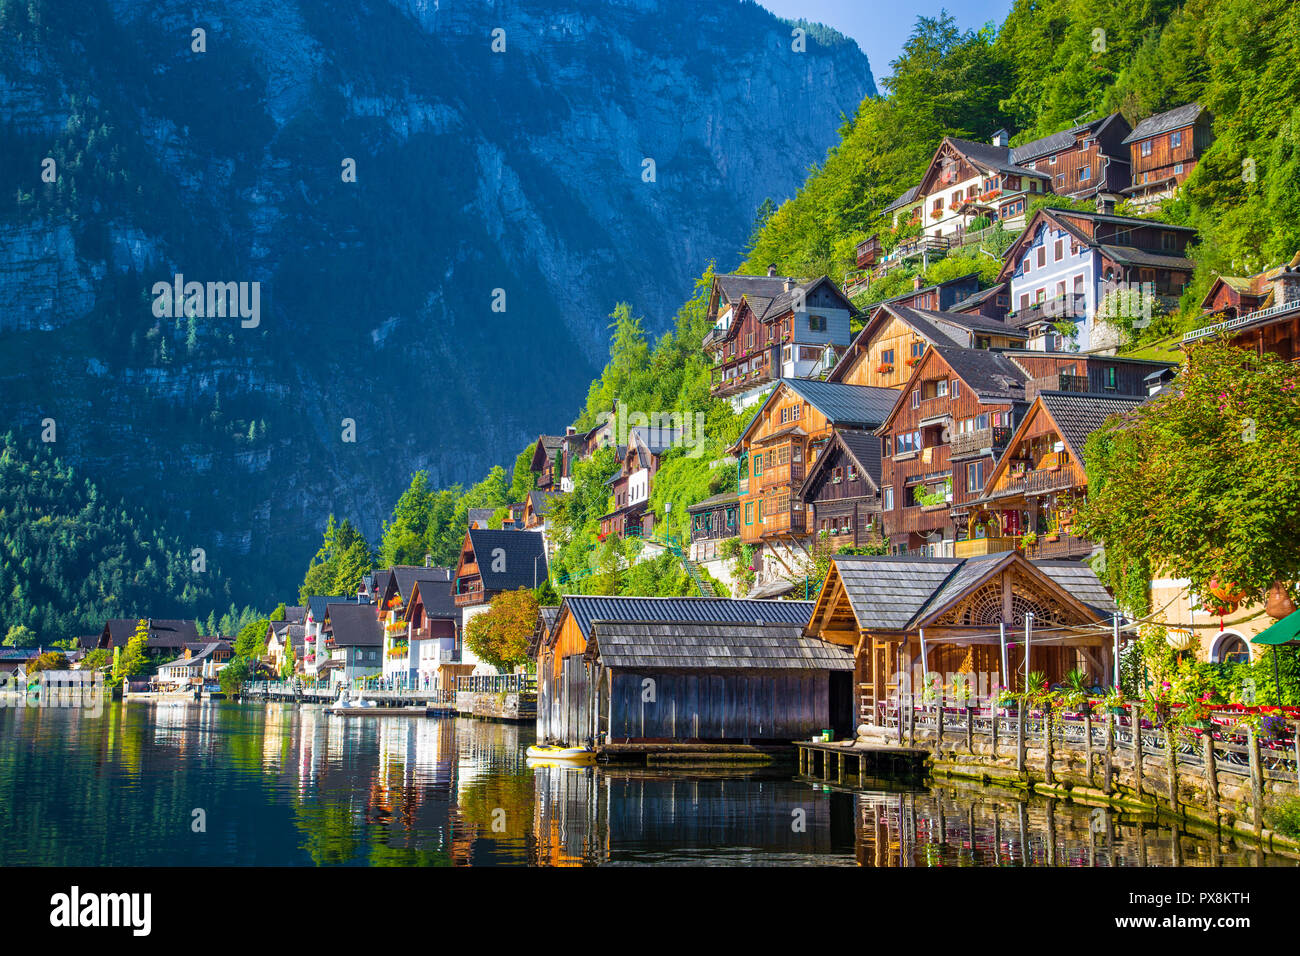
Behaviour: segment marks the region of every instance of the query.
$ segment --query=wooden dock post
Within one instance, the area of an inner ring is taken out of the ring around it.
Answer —
[[[1178,794],[1178,765],[1177,744],[1173,728],[1166,722],[1164,729],[1166,755],[1167,787],[1169,794],[1170,809],[1175,813],[1181,813]]]
[[[1113,792],[1115,744],[1115,714],[1107,707],[1106,721],[1105,758],[1103,781],[1104,792],[1109,795]]]
[[[1248,730],[1248,740],[1252,796],[1251,800],[1252,808],[1252,819],[1255,835],[1259,836],[1262,832],[1263,826],[1263,772],[1259,738],[1256,729],[1251,726]]]
[[[1089,786],[1093,786],[1094,754],[1092,728],[1092,714],[1090,704],[1085,700],[1083,713],[1085,736],[1085,775]]]
[[[1212,732],[1206,731],[1203,736],[1203,756],[1206,780],[1208,808],[1213,811],[1217,821],[1219,814],[1219,792],[1217,776],[1217,767]],[[1217,848],[1217,839],[1213,843]]]
[[[966,720],[966,745],[968,754],[973,755],[973,710],[968,702],[964,707]]]
[[[836,782],[842,785],[844,781],[845,761],[845,756],[843,752],[836,753],[837,762],[836,775]]]
[[[937,724],[936,753],[942,750],[944,731],[944,707],[941,699],[937,706]]]
[[[1044,782],[1050,785],[1055,784],[1052,730],[1052,709],[1050,704],[1045,704],[1043,714],[1044,777]]]
[[[1018,772],[1024,772],[1026,759],[1026,725],[1027,713],[1022,701],[1017,708],[1017,747],[1016,768]]]
[[[908,699],[909,746],[915,747],[916,743],[915,706],[914,693],[909,692]]]
[[[1139,704],[1133,704],[1130,708],[1133,742],[1133,758],[1134,784],[1136,793],[1140,797],[1143,791],[1143,749],[1142,742],[1141,709]]]
[[[801,745],[797,745],[799,774],[802,776],[807,776],[807,748]]]
[[[993,700],[991,707],[991,743],[992,755],[995,760],[998,756],[999,726],[999,714],[996,700]]]

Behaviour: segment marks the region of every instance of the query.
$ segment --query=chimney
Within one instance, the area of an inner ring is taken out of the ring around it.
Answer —
[[[789,292],[792,287],[792,281],[788,278],[783,282],[784,291]]]
[[[571,425],[566,427],[565,433],[566,437],[576,435],[576,428]]]
[[[922,287],[922,280],[919,274],[913,278],[913,290],[916,291],[920,290]]]
[[[776,277],[777,267],[775,264],[769,264],[767,269],[767,273],[768,277]]]
[[[991,141],[994,146],[1001,147],[1007,147],[1009,143],[1009,134],[1007,130],[1003,128],[996,131],[993,135]]]
[[[432,567],[432,556],[430,552],[426,552],[424,559],[424,567],[428,568]]]
[[[1300,300],[1300,271],[1293,270],[1289,266],[1285,265],[1271,276],[1271,284],[1273,292],[1273,305],[1282,305]]]
[[[369,597],[364,582],[358,586],[357,595],[357,604],[370,604]]]

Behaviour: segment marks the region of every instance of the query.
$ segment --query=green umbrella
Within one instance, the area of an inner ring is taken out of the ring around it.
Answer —
[[[1275,684],[1279,706],[1282,701],[1277,650],[1278,646],[1296,643],[1300,643],[1300,609],[1276,622],[1252,638],[1251,643],[1271,646],[1274,666]]]

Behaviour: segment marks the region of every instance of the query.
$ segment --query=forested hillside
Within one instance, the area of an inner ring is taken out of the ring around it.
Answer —
[[[741,272],[760,272],[773,263],[782,274],[840,276],[852,267],[854,245],[871,233],[887,231],[879,211],[918,179],[943,135],[983,140],[1005,126],[1017,144],[1119,109],[1130,122],[1195,99],[1213,112],[1216,141],[1177,199],[1158,211],[1157,217],[1198,227],[1197,272],[1180,313],[1152,325],[1148,339],[1195,323],[1195,308],[1213,274],[1225,271],[1241,274],[1292,256],[1300,245],[1300,10],[1284,0],[1146,0],[1142,1],[1018,0],[1004,24],[963,33],[950,17],[921,18],[882,85],[885,95],[865,99],[822,165],[813,169],[799,194],[777,208],[763,208]],[[652,503],[662,521],[656,534],[681,535],[686,505],[716,492],[734,478],[729,469],[708,467],[735,439],[743,420],[708,395],[708,368],[698,346],[706,330],[708,272],[668,333],[652,342],[632,305],[620,304],[612,314],[610,360],[590,391],[578,428],[589,427],[616,399],[643,411],[706,412],[708,446],[698,459],[670,452],[653,486]],[[554,569],[565,591],[688,594],[691,584],[676,562],[668,558],[627,569],[637,541],[597,540],[598,518],[611,508],[605,483],[617,466],[607,451],[579,466],[575,493],[562,500],[553,517],[563,543]],[[383,537],[383,560],[417,560],[428,549],[442,562],[453,561],[466,507],[517,500],[528,483],[520,458],[511,488],[499,473],[470,490],[430,491],[421,475],[403,498]],[[933,282],[973,270],[990,284],[999,269],[996,258],[973,251],[934,264],[923,278]],[[899,269],[858,304],[893,295],[911,283],[912,275]]]
[[[206,616],[215,605],[229,603],[228,581],[215,566],[196,572],[190,546],[151,521],[138,506],[104,496],[99,487],[45,450],[25,447],[8,433],[0,441],[0,595],[0,635],[10,643],[25,646],[54,643],[82,634],[98,633],[105,619],[136,616],[177,617]]]

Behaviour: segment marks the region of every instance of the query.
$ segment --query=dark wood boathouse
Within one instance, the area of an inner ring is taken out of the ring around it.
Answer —
[[[831,728],[838,736],[852,733],[852,650],[803,635],[813,606],[809,602],[684,598],[609,598],[566,596],[538,663],[538,738],[573,745],[590,741],[608,746],[701,744],[705,745],[783,743]]]

